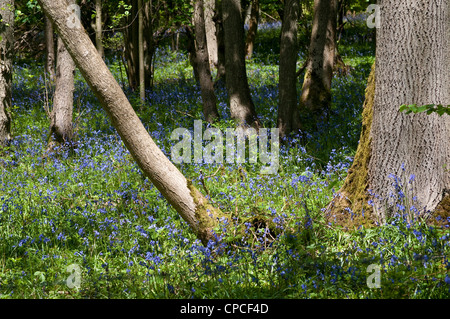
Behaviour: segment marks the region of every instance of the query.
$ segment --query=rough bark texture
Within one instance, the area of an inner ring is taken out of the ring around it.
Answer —
[[[249,22],[249,28],[247,33],[246,44],[246,58],[249,59],[252,57],[254,46],[255,41],[257,32],[259,16],[259,0],[252,0],[251,5],[251,10]]]
[[[240,0],[222,0],[222,7],[225,47],[225,51],[226,85],[228,93],[231,117],[235,120],[238,125],[249,125],[258,128],[260,125],[251,96],[247,77],[245,59],[245,48],[244,31],[241,12],[241,7]]]
[[[366,93],[366,103],[363,115],[363,130],[354,162],[340,193],[344,199],[335,199],[329,207],[328,214],[333,217],[340,215],[345,207],[351,207],[353,214],[361,215],[362,208],[367,207],[365,216],[370,215],[370,222],[384,223],[394,212],[409,213],[412,205],[425,217],[430,217],[429,222],[440,225],[450,225],[450,172],[448,168],[450,161],[450,116],[431,114],[407,114],[399,112],[399,106],[403,104],[450,104],[450,73],[448,67],[450,60],[450,0],[441,0],[430,3],[420,3],[412,0],[399,2],[391,0],[381,2],[381,28],[377,30],[375,80],[369,78],[369,84]],[[373,200],[372,207],[367,205],[368,199]],[[347,211],[347,225],[351,214]],[[370,108],[371,100],[373,100],[372,112]],[[345,222],[345,218],[337,217]]]
[[[217,101],[214,89],[210,68],[207,41],[205,28],[203,4],[203,0],[195,0],[194,5],[194,16],[196,51],[195,55],[196,59],[196,63],[200,86],[203,103],[203,111],[206,122],[212,123],[220,118],[217,108]]]
[[[283,137],[296,130],[299,129],[299,116],[297,98],[297,90],[296,81],[297,83],[296,68],[298,47],[297,40],[297,28],[299,13],[299,2],[296,0],[286,0],[285,3],[281,34],[280,45],[279,82],[279,101],[277,125],[280,131],[280,136]]]
[[[69,53],[66,49],[63,42],[60,37],[58,37],[57,44],[57,52],[56,73],[55,90],[53,100],[53,107],[51,112],[50,125],[50,135],[49,146],[52,146],[53,141],[60,143],[71,142],[73,133],[72,125],[73,109],[74,77],[75,65]]]
[[[417,200],[414,204],[419,210],[434,210],[442,199],[444,189],[450,189],[450,176],[444,167],[450,165],[450,116],[439,117],[435,115],[398,113],[399,104],[415,104],[422,105],[432,103],[450,105],[450,99],[450,4],[450,0],[439,0],[431,2],[413,1],[380,1],[381,9],[381,28],[377,30],[376,73],[376,86],[372,132],[372,154],[368,172],[370,190],[383,198],[375,201],[375,206],[382,221],[389,215],[389,207],[393,204],[389,194],[395,192],[392,179],[388,177],[390,173],[407,180],[411,174],[415,175],[413,194],[417,196]],[[408,197],[409,203],[413,204],[412,199]],[[409,186],[406,182],[404,188]]]
[[[216,26],[214,20],[215,0],[204,0],[203,4],[204,6],[204,16],[206,35],[207,43],[209,58],[210,67],[217,68],[218,62],[218,46],[216,32]]]
[[[1,18],[0,27],[0,34],[1,38],[0,45],[0,146],[4,146],[8,145],[11,139],[11,118],[12,94],[12,75],[13,67],[12,62],[14,51],[13,53],[14,37],[13,33],[14,19],[14,0],[0,0],[0,14]]]
[[[333,75],[334,57],[335,51],[337,0],[314,0],[314,14],[309,53],[308,63],[306,68],[300,101],[300,106],[303,112],[309,112],[315,115],[322,115],[328,108],[331,101],[331,83]]]
[[[210,239],[214,240],[213,228],[217,223],[217,219],[224,216],[219,210],[211,206],[203,195],[190,184],[179,170],[174,166],[153,141],[127,99],[120,87],[102,59],[83,28],[69,28],[66,23],[68,17],[66,0],[38,0],[40,5],[45,13],[52,21],[59,35],[64,42],[78,68],[104,108],[127,148],[141,169],[167,200],[190,226],[205,245]]]

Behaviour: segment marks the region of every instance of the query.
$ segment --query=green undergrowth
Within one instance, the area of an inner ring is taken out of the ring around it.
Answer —
[[[346,232],[324,220],[322,212],[342,184],[358,143],[364,92],[374,52],[357,37],[344,40],[341,51],[345,62],[352,66],[351,74],[333,79],[333,111],[328,124],[309,134],[309,144],[321,145],[320,153],[311,153],[308,148],[295,143],[280,148],[279,170],[276,175],[260,174],[262,163],[175,164],[209,200],[211,204],[232,216],[228,225],[221,224],[217,230],[220,238],[204,247],[186,224],[138,168],[89,89],[78,74],[75,97],[74,124],[77,148],[71,150],[64,148],[45,153],[49,123],[44,112],[45,94],[41,65],[15,65],[13,125],[15,138],[9,148],[2,150],[0,188],[0,298],[449,298],[449,234],[447,229],[432,228],[417,220],[410,224],[399,214],[385,225],[371,229],[361,228]],[[161,50],[156,57],[154,88],[147,93],[146,108],[138,113],[153,139],[170,159],[173,142],[169,133],[181,126],[192,131],[195,119],[201,119],[201,98],[185,54]],[[277,50],[267,51],[269,38],[276,42],[277,30],[261,28],[254,58],[248,64],[249,81],[258,113],[266,128],[275,127],[278,100]],[[222,120],[215,125],[222,130],[231,127],[224,88],[216,89]],[[379,267],[380,288],[371,288],[373,276],[370,265]],[[120,81],[120,64],[110,63],[112,72]],[[133,105],[139,105],[136,96],[125,89]],[[348,218],[354,218],[359,212],[348,212]]]

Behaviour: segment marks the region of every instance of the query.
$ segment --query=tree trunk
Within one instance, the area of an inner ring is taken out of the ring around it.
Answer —
[[[168,159],[153,141],[127,99],[125,95],[102,59],[83,28],[69,28],[66,23],[68,16],[66,1],[38,0],[40,5],[47,16],[52,20],[57,31],[80,71],[107,113],[129,151],[141,169],[167,200],[190,226],[204,245],[210,240],[214,240],[213,228],[218,224],[218,218],[224,217],[223,213],[209,204],[207,200],[183,175]]]
[[[299,116],[297,98],[297,85],[296,67],[298,52],[297,34],[298,28],[298,19],[300,12],[300,6],[298,0],[286,0],[285,2],[280,43],[279,83],[279,101],[277,127],[279,128],[280,136],[283,137],[299,129]]]
[[[125,49],[124,51],[127,68],[127,73],[128,83],[131,90],[137,91],[139,86],[139,56],[138,33],[138,23],[136,18],[138,14],[138,0],[131,0],[131,6],[130,14],[127,19],[127,27],[124,32],[124,45]]]
[[[72,128],[73,106],[74,80],[75,65],[69,53],[66,49],[63,42],[60,37],[58,37],[57,44],[57,52],[56,73],[55,90],[53,100],[53,108],[50,115],[50,130],[49,147],[52,147],[54,142],[61,144],[72,141],[72,136],[73,132]]]
[[[14,0],[0,0],[0,14],[1,18],[0,27],[0,96],[0,146],[7,146],[11,139],[11,117],[12,95],[12,76],[13,68],[12,61],[14,54],[13,46],[14,44],[14,36],[13,32],[14,24]]]
[[[153,20],[152,22],[153,13],[152,0],[144,2],[144,52],[145,66],[144,65],[145,72],[145,88],[152,88],[153,84],[153,58],[155,51],[156,45],[155,41],[153,37]]]
[[[259,0],[252,0],[251,3],[251,10],[249,22],[249,29],[247,34],[246,43],[246,58],[249,59],[252,57],[257,31],[259,18]]]
[[[139,86],[140,98],[142,104],[145,100],[145,71],[144,60],[145,62],[144,53],[144,15],[143,0],[138,0],[138,45],[139,67]]]
[[[195,0],[194,5],[194,18],[196,49],[196,63],[199,79],[203,104],[203,111],[206,122],[212,123],[220,118],[217,108],[217,100],[214,91],[213,83],[210,68],[206,34],[204,18],[203,0]]]
[[[204,8],[204,17],[207,43],[209,58],[210,68],[217,68],[218,62],[218,46],[216,32],[216,26],[213,20],[215,7],[215,0],[204,0],[203,4]]]
[[[448,207],[444,220],[448,226],[450,177],[448,166],[450,162],[450,117],[433,114],[406,114],[398,112],[401,104],[450,104],[450,73],[448,67],[450,60],[450,0],[445,0],[423,3],[416,0],[401,1],[380,1],[382,10],[380,27],[377,31],[377,41],[374,89],[369,89],[365,93],[374,91],[372,115],[368,112],[364,115],[364,121],[372,124],[365,127],[363,121],[363,133],[369,136],[365,141],[360,142],[352,167],[341,191],[342,197],[334,200],[330,206],[330,217],[341,215],[342,209],[333,209],[345,206],[352,208],[351,203],[355,203],[355,194],[362,194],[358,200],[362,206],[371,198],[373,206],[365,215],[370,215],[372,222],[384,223],[395,212],[407,213],[412,218],[410,209],[412,205],[426,218],[437,208]],[[368,191],[375,196],[368,196]]]
[[[216,28],[217,48],[217,74],[215,82],[217,83],[221,81],[221,80],[226,81],[225,58],[225,45],[223,25],[222,2],[224,0],[215,0],[215,4],[216,12],[214,18]]]
[[[305,74],[300,101],[301,113],[309,113],[313,118],[313,122],[316,122],[320,116],[327,112],[331,99],[331,83],[333,75],[333,71],[335,50],[337,9],[337,0],[314,0],[314,14],[308,62]]]
[[[226,83],[228,94],[231,116],[240,126],[245,125],[249,125],[258,129],[260,125],[251,96],[247,77],[245,59],[245,48],[244,31],[241,12],[241,7],[240,0],[222,0],[222,9],[225,47],[226,79]]]
[[[45,16],[45,35],[46,53],[46,57],[45,68],[47,73],[49,77],[50,83],[54,84],[55,78],[55,45],[53,27],[50,21]]]
[[[104,49],[102,41],[103,41],[102,19],[102,5],[101,0],[95,0],[95,12],[96,10],[95,26],[96,44],[97,50],[102,57],[104,58]]]

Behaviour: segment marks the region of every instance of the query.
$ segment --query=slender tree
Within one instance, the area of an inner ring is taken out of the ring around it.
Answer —
[[[217,101],[215,93],[210,69],[208,48],[206,34],[203,5],[203,0],[195,0],[194,5],[194,20],[195,30],[196,54],[195,52],[197,70],[198,74],[203,104],[203,112],[206,121],[211,123],[219,119],[219,114],[217,108]]]
[[[14,27],[14,0],[1,0],[0,3],[0,79],[0,146],[8,145],[11,139],[11,117],[12,95],[12,76],[13,68],[12,61],[14,53],[13,47],[14,41],[13,27]]]
[[[45,17],[45,35],[46,57],[45,68],[49,77],[50,83],[54,83],[56,75],[55,74],[55,44],[53,27],[50,21]]]
[[[251,96],[247,77],[245,59],[245,42],[240,0],[222,0],[222,9],[224,33],[225,51],[226,86],[227,87],[231,117],[236,121],[238,125],[249,125],[255,127],[259,127],[260,125]]]
[[[218,46],[216,32],[216,25],[214,21],[215,0],[204,0],[203,4],[204,8],[204,16],[207,44],[210,64],[211,68],[217,68],[218,62]]]
[[[216,29],[217,49],[217,70],[216,83],[219,83],[222,79],[224,82],[226,78],[225,61],[225,47],[224,32],[223,25],[222,2],[224,0],[215,0],[215,14],[213,18],[215,25]]]
[[[103,35],[102,18],[102,1],[100,0],[95,0],[95,23],[94,27],[95,33],[96,46],[99,53],[103,58],[104,56]]]
[[[246,53],[245,55],[248,60],[252,57],[257,31],[259,18],[259,0],[252,0],[251,3],[251,10],[249,22],[249,28],[247,33],[246,42]]]
[[[212,206],[208,201],[183,175],[169,160],[153,141],[113,76],[100,56],[82,26],[78,28],[71,28],[66,23],[70,16],[66,9],[68,3],[64,0],[37,0],[45,13],[52,21],[58,33],[72,57],[78,68],[104,108],[127,148],[143,172],[188,224],[204,244],[215,239],[213,229],[218,223],[218,219],[226,216],[220,210]]]
[[[450,105],[450,73],[447,68],[450,61],[450,0],[442,0],[428,2],[409,0],[400,2],[392,0],[379,1],[381,12],[380,28],[376,31],[376,62],[369,79],[363,116],[363,128],[360,141],[355,158],[344,184],[335,200],[329,205],[328,218],[350,224],[349,214],[345,214],[345,209],[349,208],[360,217],[358,223],[372,224],[377,222],[384,223],[396,210],[408,214],[413,206],[426,217],[439,213],[445,222],[450,215],[450,172],[448,168],[450,161],[450,117],[433,114],[406,114],[398,112],[401,104],[439,104]]]
[[[328,110],[331,102],[331,83],[333,75],[333,69],[335,58],[335,49],[337,10],[337,0],[314,0],[314,13],[308,61],[306,68],[300,101],[300,106],[302,113],[310,113],[316,119]]]
[[[279,81],[279,100],[277,125],[280,131],[280,136],[285,136],[292,132],[296,131],[300,128],[297,96],[297,84],[296,67],[298,52],[297,34],[298,28],[298,19],[300,12],[299,0],[285,0],[284,11],[280,43]]]
[[[145,68],[144,61],[145,63],[144,48],[144,13],[143,0],[138,0],[138,47],[139,69],[139,88],[141,103],[143,103],[145,99]]]

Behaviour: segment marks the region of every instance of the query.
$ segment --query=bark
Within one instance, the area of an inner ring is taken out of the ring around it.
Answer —
[[[51,83],[54,83],[55,79],[55,43],[54,36],[53,27],[50,21],[45,16],[45,33],[46,53],[46,57],[45,68],[48,75]]]
[[[66,24],[68,14],[66,10],[67,2],[63,0],[58,1],[50,0],[38,0],[39,4],[47,16],[52,20],[57,31],[80,71],[102,105],[122,139],[127,148],[141,169],[167,200],[190,226],[205,245],[210,239],[214,240],[213,229],[218,223],[217,219],[225,215],[209,204],[207,200],[183,175],[169,160],[158,147],[148,133],[127,99],[125,95],[102,59],[83,28],[69,28]]]
[[[218,62],[218,46],[216,32],[216,26],[214,20],[213,20],[215,8],[215,0],[204,0],[203,4],[204,6],[204,17],[207,43],[209,58],[210,68],[217,68]]]
[[[152,0],[144,2],[144,55],[145,85],[146,88],[152,88],[153,84],[153,59],[156,47],[155,40],[153,36],[153,13]]]
[[[220,118],[217,108],[217,101],[213,85],[209,62],[209,58],[206,34],[204,18],[203,0],[195,0],[194,5],[194,16],[196,51],[196,63],[200,86],[203,103],[203,111],[206,122],[212,123]]]
[[[127,20],[127,27],[124,33],[124,53],[126,62],[128,83],[131,90],[137,91],[139,86],[139,61],[138,28],[138,23],[136,18],[138,14],[138,4],[137,0],[132,0],[130,14]]]
[[[138,0],[138,47],[139,69],[139,88],[141,104],[145,101],[145,71],[144,60],[145,62],[144,53],[144,15],[143,0]]]
[[[74,77],[75,65],[69,53],[66,49],[63,42],[60,37],[58,37],[57,44],[57,54],[56,71],[55,90],[53,98],[53,107],[50,116],[50,132],[49,147],[53,146],[53,142],[60,144],[72,141],[73,133],[72,125],[73,109]]]
[[[13,32],[14,24],[14,0],[2,0],[0,3],[0,14],[1,18],[0,27],[0,34],[1,38],[0,43],[0,146],[6,146],[10,143],[11,137],[11,117],[12,95],[12,78],[13,66],[12,64],[14,53],[13,47],[14,43],[14,36]]]
[[[252,0],[251,5],[251,10],[249,22],[249,29],[247,34],[246,43],[246,58],[249,59],[252,57],[254,46],[255,41],[257,32],[259,16],[259,0]]]
[[[231,116],[240,126],[245,125],[249,125],[258,129],[260,125],[251,96],[247,77],[245,59],[245,48],[244,31],[241,12],[241,7],[240,0],[222,0],[222,9],[224,33],[225,51],[226,85],[228,93],[229,103]]]
[[[280,136],[283,137],[299,129],[299,116],[297,98],[297,82],[296,67],[298,52],[298,43],[297,39],[298,23],[298,19],[300,12],[300,8],[298,0],[286,0],[285,2],[280,43],[279,83],[279,101],[277,126],[280,131]]]
[[[224,81],[226,80],[225,57],[225,47],[224,34],[223,25],[222,2],[223,0],[215,0],[215,4],[216,12],[214,18],[216,28],[217,48],[217,70],[216,83],[222,80]]]
[[[140,44],[142,44],[144,49],[144,76],[145,81],[144,85],[147,89],[152,86],[152,62],[155,50],[155,41],[153,37],[152,8],[152,1],[145,1],[143,4],[143,10],[139,11],[139,5],[138,0],[131,0],[132,7],[127,22],[127,27],[124,32],[124,55],[126,63],[126,69],[128,81],[128,84],[131,90],[137,92],[141,86],[140,73],[142,63],[140,57]],[[142,19],[143,27],[142,38],[140,41],[139,22],[139,14],[143,15]],[[141,95],[143,93],[139,91]]]
[[[95,24],[95,35],[97,51],[98,51],[100,55],[104,58],[104,51],[103,42],[102,17],[102,5],[101,0],[95,0],[95,9],[96,13]]]
[[[443,0],[427,3],[410,0],[401,2],[391,1],[379,1],[382,7],[380,27],[377,31],[376,50],[375,85],[373,101],[373,119],[368,132],[370,141],[361,143],[355,158],[355,162],[340,193],[349,198],[348,202],[353,204],[355,192],[365,195],[359,201],[364,203],[369,199],[373,200],[372,220],[383,224],[395,212],[409,213],[412,205],[426,218],[432,216],[435,209],[441,215],[449,206],[450,173],[448,167],[450,160],[450,117],[433,114],[405,114],[398,111],[400,105],[405,104],[450,104],[450,74],[447,67],[450,61],[450,0]],[[359,172],[359,182],[350,179]],[[366,158],[356,166],[357,157]],[[335,215],[340,213],[335,210],[330,210]],[[448,209],[446,218],[450,216]]]
[[[335,55],[337,0],[314,0],[314,14],[308,62],[305,74],[300,101],[300,105],[302,112],[308,112],[316,119],[327,111],[331,102],[331,83],[333,75],[333,70]]]

